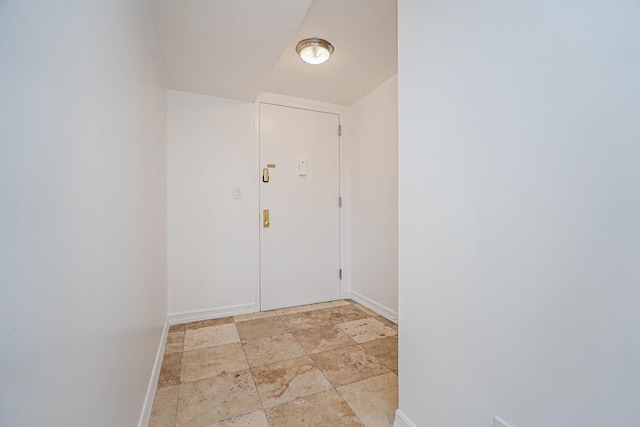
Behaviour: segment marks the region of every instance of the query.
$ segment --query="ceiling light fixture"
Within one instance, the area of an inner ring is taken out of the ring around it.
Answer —
[[[296,51],[303,61],[309,64],[315,65],[320,64],[328,60],[335,48],[328,41],[318,38],[309,38],[300,41],[296,46]]]

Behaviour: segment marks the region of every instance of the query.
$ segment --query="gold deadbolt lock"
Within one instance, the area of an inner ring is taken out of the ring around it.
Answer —
[[[263,227],[265,228],[269,228],[270,224],[269,217],[269,210],[263,210]]]

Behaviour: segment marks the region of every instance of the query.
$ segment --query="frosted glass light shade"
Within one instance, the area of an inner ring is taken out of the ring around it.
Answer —
[[[317,38],[308,38],[300,41],[296,47],[296,51],[305,63],[315,65],[320,64],[326,61],[334,51],[334,47],[330,43],[325,40]]]

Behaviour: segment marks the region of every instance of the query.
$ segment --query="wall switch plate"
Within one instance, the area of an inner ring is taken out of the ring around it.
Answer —
[[[495,416],[494,421],[494,427],[516,427],[513,425],[509,424],[498,416]]]
[[[298,175],[301,176],[306,176],[307,174],[307,164],[306,160],[302,159],[299,159],[297,162]]]
[[[234,186],[233,189],[233,198],[236,199],[242,199],[242,187],[238,186]]]

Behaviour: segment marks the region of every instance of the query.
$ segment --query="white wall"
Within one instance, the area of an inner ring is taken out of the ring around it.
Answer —
[[[397,317],[398,291],[398,257],[397,174],[397,144],[398,140],[397,113],[397,76],[394,76],[351,106],[348,111],[348,125],[344,128],[349,137],[350,224],[351,288],[355,299],[364,297],[366,302],[373,303],[386,314],[392,317]]]
[[[400,342],[400,411],[418,426],[491,426],[494,413],[518,426],[636,426],[640,424],[640,198],[640,13],[637,2],[619,0],[514,2],[506,0],[476,2],[467,0],[427,2],[399,1],[399,123],[400,323],[404,326]]]
[[[146,1],[121,1],[63,2],[7,0],[0,3],[0,245],[0,426],[132,426],[138,422],[167,313],[166,270],[166,180],[165,94],[150,14]]]
[[[168,91],[168,248],[169,310],[172,320],[179,321],[227,315],[237,312],[258,310],[258,217],[255,179],[254,104],[178,91]],[[346,200],[342,221],[342,265],[345,270],[343,289],[353,291],[393,318],[397,311],[397,79],[393,77],[350,108],[267,93],[260,95],[263,101],[346,114],[342,148],[343,174],[348,176],[342,183],[342,193]],[[234,200],[231,194],[234,186],[243,186],[243,200]],[[355,278],[355,286],[349,287],[350,277]],[[372,168],[379,171],[373,176],[369,175]],[[355,247],[350,247],[350,240],[355,240]]]
[[[174,91],[168,91],[168,244],[169,312],[173,315],[205,310],[204,317],[240,310],[257,310],[256,278],[257,211],[254,205],[254,104],[238,101]],[[233,199],[233,186],[242,186],[243,199]]]

